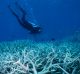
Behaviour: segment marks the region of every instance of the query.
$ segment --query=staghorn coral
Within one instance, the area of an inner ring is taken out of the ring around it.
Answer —
[[[74,42],[74,43],[68,40],[65,40],[61,42],[55,41],[57,42],[35,42],[27,40],[23,40],[21,41],[5,42],[0,43],[0,52],[3,54],[0,54],[0,74],[80,74],[80,56],[79,58],[80,54],[80,43]]]

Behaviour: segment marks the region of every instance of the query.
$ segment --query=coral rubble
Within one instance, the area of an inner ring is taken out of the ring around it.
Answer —
[[[18,41],[8,42],[4,42],[0,43],[0,74],[80,74],[80,43],[75,41],[76,42],[73,42],[69,40],[60,41],[59,43],[59,41],[53,42],[37,42],[26,40],[20,40]]]

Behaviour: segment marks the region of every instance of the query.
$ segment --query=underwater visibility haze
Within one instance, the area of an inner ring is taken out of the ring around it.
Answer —
[[[80,74],[80,0],[0,0],[0,74]]]
[[[52,0],[33,0],[35,1],[31,0],[0,0],[0,41],[13,40],[22,39],[41,40],[45,40],[58,39],[62,39],[70,35],[75,34],[73,33],[80,30],[80,3],[79,5],[80,1],[80,0]],[[8,7],[10,5],[12,9],[16,12],[17,12],[18,16],[21,17],[22,15],[22,14],[18,7],[16,5],[15,7],[15,2],[16,2],[25,10],[27,14],[26,19],[33,23],[35,23],[39,25],[42,29],[42,33],[37,35],[31,35],[28,30],[24,29],[20,24],[16,18],[11,12]]]

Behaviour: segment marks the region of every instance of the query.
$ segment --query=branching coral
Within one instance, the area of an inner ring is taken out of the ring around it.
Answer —
[[[0,52],[2,50],[4,50],[3,54],[0,55],[0,74],[80,74],[80,50],[79,52],[80,44],[78,43],[73,43],[69,41],[70,42],[63,42],[57,45],[56,44],[55,42],[41,43],[37,43],[26,41],[18,41],[9,43],[6,44],[5,42],[5,48],[3,47],[4,43],[0,44],[1,48]],[[77,49],[75,52],[75,48]],[[6,48],[7,50],[7,51],[5,50]],[[77,47],[78,45],[78,49]],[[77,56],[76,54],[77,52]]]

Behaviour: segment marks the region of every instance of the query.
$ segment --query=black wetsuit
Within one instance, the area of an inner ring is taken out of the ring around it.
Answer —
[[[12,9],[10,6],[10,4],[8,7],[10,11],[11,11],[14,16],[16,16],[17,19],[21,26],[28,30],[33,34],[36,33],[40,33],[41,31],[41,27],[38,25],[34,25],[28,21],[26,19],[25,21],[26,12],[16,3],[15,3],[19,8],[23,14],[21,20],[19,17]]]

